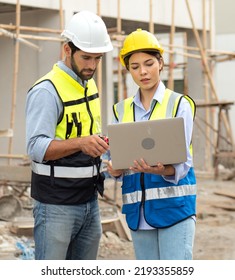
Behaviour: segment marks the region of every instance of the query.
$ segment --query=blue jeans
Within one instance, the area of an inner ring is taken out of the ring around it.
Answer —
[[[34,228],[35,252],[35,259],[40,260],[92,260],[96,259],[99,246],[99,242],[101,237],[102,231],[99,208],[97,199],[93,199],[92,201],[78,205],[58,205],[46,204],[35,201],[34,209],[33,212],[35,221]]]
[[[191,217],[173,226],[167,228],[159,229],[143,230],[131,231],[136,258],[138,260],[191,260],[193,257],[193,247],[195,232],[195,220]]]

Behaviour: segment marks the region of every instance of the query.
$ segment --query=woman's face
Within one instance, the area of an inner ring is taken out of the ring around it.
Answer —
[[[137,85],[142,89],[145,90],[149,90],[153,89],[155,90],[158,85],[160,78],[160,72],[163,66],[163,62],[162,59],[158,60],[155,56],[142,52],[138,52],[133,54],[132,54],[129,60],[129,72],[131,73],[132,77]]]

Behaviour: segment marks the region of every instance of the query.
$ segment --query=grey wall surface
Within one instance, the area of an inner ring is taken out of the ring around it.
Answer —
[[[13,121],[14,127],[14,133],[12,150],[12,154],[26,154],[25,145],[25,103],[27,92],[28,90],[39,77],[49,71],[54,63],[59,59],[60,53],[60,43],[56,42],[29,40],[33,43],[37,45],[41,48],[40,52],[24,44],[20,43],[19,58],[19,66],[17,76],[17,88],[16,97],[15,116]],[[0,35],[0,83],[1,87],[0,96],[0,130],[4,130],[10,128],[11,113],[15,110],[12,106],[12,100],[14,75],[15,55],[15,47],[14,40]],[[43,10],[35,12],[30,12],[22,13],[21,18],[21,25],[29,26],[53,28],[57,25],[59,30],[59,17],[58,12],[52,11]],[[0,138],[0,154],[8,154],[8,148],[9,138]],[[8,24],[11,22],[14,24],[15,18],[15,13],[9,14],[1,15],[0,22]]]

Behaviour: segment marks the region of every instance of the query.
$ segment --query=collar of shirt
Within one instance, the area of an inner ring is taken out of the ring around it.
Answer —
[[[154,106],[156,102],[162,103],[164,96],[165,88],[166,88],[162,81],[160,81],[156,91],[155,91],[150,108],[150,110],[151,110],[153,106]],[[140,97],[140,93],[139,88],[136,94],[133,99],[133,103],[135,103],[135,105],[144,110],[145,110],[141,102]]]
[[[75,72],[71,69],[65,65],[63,61],[58,61],[57,64],[59,68],[65,72],[81,85],[81,86],[86,87],[87,81],[85,81],[83,82],[79,76],[75,74]]]

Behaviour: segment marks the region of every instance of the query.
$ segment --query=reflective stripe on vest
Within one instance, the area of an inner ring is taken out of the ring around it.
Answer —
[[[146,200],[157,199],[163,199],[173,197],[180,197],[190,195],[196,195],[196,185],[181,185],[179,186],[173,186],[161,188],[156,188],[146,189],[145,192],[145,198]],[[142,191],[135,191],[135,192],[122,195],[124,205],[125,204],[130,204],[134,203],[141,202],[142,196]]]
[[[157,103],[155,107],[153,109],[151,115],[151,119],[164,118],[168,118],[175,117],[177,113],[178,108],[181,98],[186,98],[191,106],[193,118],[194,118],[195,114],[195,104],[194,102],[189,96],[180,94],[176,92],[174,92],[168,89],[165,89],[164,97],[163,100],[162,104]],[[114,105],[113,110],[115,115],[118,122],[127,122],[134,121],[134,108],[133,97],[130,97]]]
[[[152,110],[150,117],[150,119],[172,118],[176,116],[180,102],[182,98],[186,98],[190,105],[191,106],[193,119],[194,119],[196,111],[196,108],[195,103],[192,98],[187,95],[183,95],[166,88],[164,93],[164,97],[161,105],[157,101],[157,103]],[[128,98],[114,105],[113,108],[114,114],[118,122],[128,122],[135,121],[134,110],[133,96]],[[191,143],[190,148],[190,154],[193,155],[193,148]]]
[[[57,178],[92,178],[92,177],[97,175],[97,168],[93,166],[85,167],[69,167],[59,166],[55,166],[53,167],[54,171],[54,177]],[[31,165],[32,167],[32,171],[37,174],[39,175],[50,176],[51,174],[51,166],[34,162],[33,161]]]

